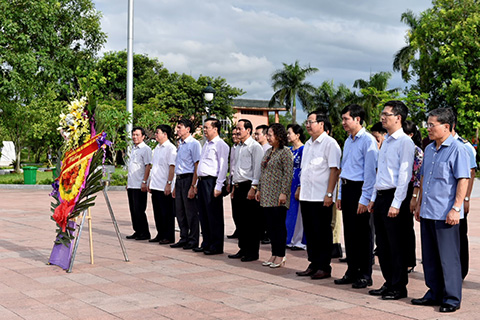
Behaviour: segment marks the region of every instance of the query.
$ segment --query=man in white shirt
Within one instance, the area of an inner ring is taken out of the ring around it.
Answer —
[[[177,151],[176,148],[170,141],[172,137],[172,130],[170,126],[162,124],[156,127],[155,137],[158,144],[153,152],[153,160],[149,183],[149,190],[151,194],[155,223],[157,231],[157,236],[148,242],[157,242],[163,245],[175,242],[174,227],[175,229],[175,214],[172,195],[171,195],[174,184],[174,177],[175,163]]]
[[[295,196],[300,202],[302,216],[307,245],[307,253],[310,264],[305,271],[297,272],[297,276],[309,276],[313,279],[322,279],[331,277],[331,258],[333,239],[331,226],[336,187],[340,166],[341,150],[337,142],[326,133],[324,125],[327,120],[325,114],[316,111],[308,114],[306,125],[307,131],[311,137],[305,144],[301,165],[300,185],[297,189]]]
[[[152,153],[150,148],[144,143],[145,135],[145,130],[140,127],[134,127],[132,131],[132,138],[134,145],[132,148],[129,159],[127,185],[127,192],[132,223],[134,233],[126,237],[127,239],[144,240],[150,239],[150,235],[147,217],[146,215],[147,199],[147,181],[149,176],[152,160]]]
[[[206,141],[202,149],[201,157],[198,165],[196,169],[197,177],[196,191],[198,196],[198,207],[203,240],[201,246],[192,250],[196,252],[203,252],[207,255],[219,254],[223,253],[224,243],[224,216],[222,190],[228,169],[229,146],[221,139],[219,135],[221,128],[221,124],[219,120],[214,118],[207,118],[204,123],[203,129]]]
[[[232,205],[236,207],[239,212],[237,230],[239,237],[238,245],[240,249],[236,254],[232,254],[227,257],[234,259],[240,259],[244,262],[258,260],[259,256],[259,252],[261,231],[260,216],[261,214],[259,202],[255,201],[255,193],[257,189],[261,171],[261,163],[264,153],[262,147],[251,136],[253,128],[251,122],[246,119],[240,119],[237,124],[237,135],[239,139],[239,144],[236,149],[235,158],[235,167],[233,179]]]
[[[378,259],[385,282],[380,289],[368,291],[372,295],[380,296],[385,300],[396,300],[407,297],[408,269],[405,245],[405,233],[406,219],[412,219],[407,205],[407,210],[400,210],[407,193],[409,183],[412,177],[415,147],[413,141],[404,132],[402,128],[408,114],[408,109],[402,101],[388,101],[385,105],[381,115],[382,126],[387,130],[387,134],[379,152],[377,176],[371,200],[368,206],[369,211],[374,213],[374,220]]]

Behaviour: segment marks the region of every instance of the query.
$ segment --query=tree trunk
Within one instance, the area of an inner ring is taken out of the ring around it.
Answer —
[[[14,169],[16,173],[21,173],[20,169],[21,155],[21,148],[19,142],[17,141],[16,145],[15,143],[15,148],[16,158],[15,165]]]
[[[298,123],[296,121],[296,95],[293,95],[292,112],[292,123],[294,124]]]

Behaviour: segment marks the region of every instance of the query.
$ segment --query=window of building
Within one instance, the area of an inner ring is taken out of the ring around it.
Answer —
[[[241,114],[252,115],[260,115],[260,116],[264,114],[264,112],[263,111],[255,110],[248,110],[242,109],[241,112]]]

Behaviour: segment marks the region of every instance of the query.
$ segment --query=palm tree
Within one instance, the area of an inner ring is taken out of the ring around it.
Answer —
[[[396,98],[401,88],[396,88],[387,90],[388,82],[393,75],[389,72],[379,72],[369,76],[369,80],[359,79],[355,80],[353,87],[361,90],[362,95],[356,97],[355,102],[361,104],[364,108],[366,112],[366,123],[370,124],[372,119],[376,118],[378,116],[377,107],[383,101],[387,101]]]
[[[351,102],[355,95],[345,84],[341,84],[337,87],[334,86],[333,80],[330,81],[325,81],[316,89],[314,94],[311,98],[311,103],[309,103],[309,109],[305,111],[312,111],[315,109],[319,108],[328,115],[333,126],[337,125],[341,123],[341,109]]]
[[[315,87],[304,80],[307,76],[318,71],[318,69],[310,66],[300,67],[298,59],[295,63],[290,65],[283,63],[283,69],[276,70],[272,75],[272,87],[275,92],[270,100],[269,106],[274,106],[277,102],[285,106],[289,110],[291,109],[293,123],[296,123],[296,112],[297,98],[304,102],[308,101],[307,96],[315,91]],[[308,106],[302,105],[305,109]]]
[[[406,39],[407,45],[402,48],[395,54],[393,64],[393,71],[401,71],[402,79],[406,82],[410,81],[411,75],[409,71],[408,71],[411,64],[415,58],[415,55],[418,51],[418,47],[412,44],[412,37],[416,28],[420,22],[420,18],[410,10],[405,11],[401,16],[401,21],[409,26],[408,36]]]

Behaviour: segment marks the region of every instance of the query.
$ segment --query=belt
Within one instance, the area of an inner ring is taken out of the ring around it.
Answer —
[[[341,184],[343,185],[362,184],[363,184],[363,181],[354,181],[342,178],[341,179]]]
[[[380,196],[390,195],[394,193],[395,193],[396,189],[397,188],[391,188],[393,189],[377,190],[377,195]]]
[[[188,177],[192,177],[193,175],[193,173],[186,173],[184,174],[177,174],[176,176],[177,180],[183,179]]]
[[[211,176],[199,176],[197,177],[199,181],[211,179],[217,179],[217,177]]]
[[[236,187],[239,187],[243,185],[250,184],[253,182],[249,180],[246,181],[242,182],[234,183],[232,184]]]

